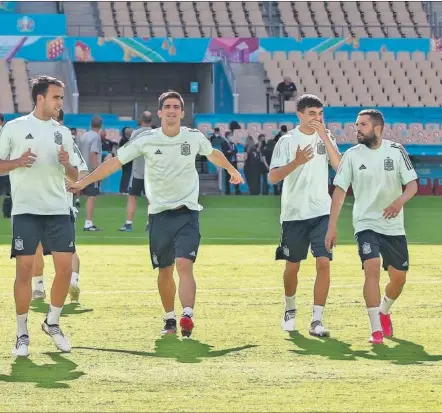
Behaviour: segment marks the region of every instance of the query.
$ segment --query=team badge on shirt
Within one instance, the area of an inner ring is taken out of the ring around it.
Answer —
[[[392,159],[390,158],[386,158],[384,161],[384,170],[389,171],[393,171],[394,169],[394,164]]]
[[[63,137],[61,133],[57,131],[57,132],[54,133],[54,142],[58,145],[62,145],[63,141]]]
[[[324,142],[321,141],[317,143],[317,154],[320,155],[324,155],[326,152],[326,147],[324,143]]]
[[[186,143],[185,143],[181,145],[181,155],[187,156],[191,154],[190,145]]]

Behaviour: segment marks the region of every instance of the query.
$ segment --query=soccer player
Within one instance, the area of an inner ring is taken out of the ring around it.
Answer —
[[[35,256],[34,271],[33,278],[32,299],[45,299],[46,295],[44,284],[44,275],[43,277],[44,268],[43,249],[41,243],[40,243],[37,248]],[[71,301],[79,301],[80,289],[78,285],[80,262],[77,252],[73,253],[71,281],[69,291]],[[79,170],[79,178],[86,176],[88,172],[87,166],[78,148],[74,141],[74,156],[71,164]],[[67,191],[67,196],[68,204],[70,208],[72,216],[75,235],[75,222],[78,211],[73,204],[73,194]],[[59,110],[59,116],[57,120],[60,125],[63,125],[64,121],[64,113],[62,109]]]
[[[145,159],[145,190],[148,200],[150,251],[153,268],[159,268],[158,287],[165,313],[163,334],[176,333],[175,295],[176,289],[173,274],[175,264],[180,279],[179,288],[179,295],[183,310],[180,322],[182,336],[190,336],[194,326],[192,318],[196,292],[196,286],[193,274],[193,265],[196,259],[200,242],[199,221],[198,213],[203,208],[198,204],[199,190],[199,178],[195,165],[196,154],[205,156],[216,165],[228,170],[231,176],[231,183],[236,184],[243,182],[241,175],[227,160],[221,152],[212,148],[210,141],[199,130],[181,127],[181,120],[184,116],[184,102],[180,94],[170,90],[160,96],[158,115],[161,120],[161,128],[143,132],[119,149],[117,157],[107,160],[89,175],[78,182],[71,185],[71,191],[80,190],[91,183],[101,180],[121,168],[125,164],[142,155]]]
[[[2,130],[0,136],[0,173],[10,171],[13,206],[12,212],[13,222],[11,258],[16,258],[16,277],[14,286],[17,320],[17,341],[12,353],[16,356],[29,356],[29,337],[27,322],[32,290],[31,283],[37,246],[41,242],[45,254],[52,254],[56,272],[51,291],[51,302],[48,314],[42,325],[42,330],[51,337],[56,346],[63,352],[71,352],[71,345],[60,329],[60,317],[69,287],[72,267],[72,256],[75,251],[73,227],[66,195],[65,178],[74,181],[78,180],[78,171],[69,163],[74,156],[73,142],[70,131],[54,121],[63,105],[64,85],[60,80],[47,76],[39,76],[32,80],[32,98],[36,107],[32,113],[8,122]]]
[[[392,336],[393,331],[390,313],[391,306],[399,296],[404,286],[409,265],[409,257],[404,226],[403,205],[417,193],[416,172],[403,146],[390,140],[382,139],[384,120],[382,113],[376,110],[362,110],[358,115],[356,122],[358,144],[347,151],[343,157],[334,180],[335,190],[333,195],[330,220],[326,240],[326,247],[330,252],[337,242],[337,222],[348,187],[352,185],[355,200],[353,210],[353,224],[361,261],[365,274],[365,282],[363,291],[371,326],[372,333],[369,342],[375,344],[383,344],[383,336]],[[381,303],[380,295],[380,255],[382,255],[384,270],[388,271],[390,280],[385,289],[385,294]],[[406,185],[404,192],[402,192],[402,185]]]
[[[143,195],[145,186],[144,183],[144,175],[145,165],[144,156],[140,156],[132,161],[132,174],[130,182],[128,201],[127,199],[126,223],[118,230],[124,232],[128,232],[132,231],[132,226],[136,208],[136,197],[140,197]],[[152,114],[147,111],[142,114],[140,121],[140,128],[133,131],[130,140],[134,139],[141,133],[152,129]],[[146,224],[146,229],[147,231],[148,224]]]
[[[279,139],[273,153],[270,167],[269,180],[273,186],[284,179],[281,201],[281,216],[282,232],[280,244],[276,251],[276,260],[287,260],[283,277],[285,294],[285,308],[282,324],[283,331],[296,331],[296,294],[301,261],[307,258],[309,246],[313,255],[316,259],[316,269],[317,273],[314,291],[314,300],[313,311],[309,333],[314,336],[326,337],[331,334],[323,325],[323,314],[330,283],[330,263],[333,255],[325,249],[325,237],[328,225],[331,201],[328,190],[329,162],[335,171],[339,164],[341,156],[337,149],[335,140],[324,124],[323,104],[317,96],[306,94],[299,97],[296,103],[300,124]]]

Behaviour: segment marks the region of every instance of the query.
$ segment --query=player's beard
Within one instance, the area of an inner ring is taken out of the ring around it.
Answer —
[[[357,139],[359,144],[363,144],[369,148],[376,146],[377,142],[377,137],[375,133],[373,131],[373,133],[369,135],[365,135],[361,133],[358,133]]]

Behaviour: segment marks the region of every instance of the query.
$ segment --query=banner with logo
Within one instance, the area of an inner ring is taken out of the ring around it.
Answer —
[[[231,63],[240,63],[257,62],[260,52],[284,52],[297,51],[304,53],[311,51],[319,53],[344,51],[349,52],[384,52],[419,51],[427,53],[432,50],[437,50],[437,41],[430,39],[412,39],[364,38],[360,39],[332,38],[304,38],[299,40],[292,38],[236,38],[232,39],[224,38],[211,39],[207,38],[182,38],[178,39],[166,38],[127,38],[123,37],[107,38],[79,37],[65,37],[66,21],[64,15],[18,15],[5,13],[0,15],[1,20],[0,29],[0,58],[19,57],[31,61],[61,60],[70,58],[74,61],[83,62],[174,62],[191,63],[214,62],[224,59]],[[51,33],[51,37],[40,37],[35,35],[45,35]],[[4,35],[18,34],[25,37]]]
[[[0,36],[22,35],[31,36],[61,36],[66,35],[66,17],[62,14],[28,14],[0,13]]]

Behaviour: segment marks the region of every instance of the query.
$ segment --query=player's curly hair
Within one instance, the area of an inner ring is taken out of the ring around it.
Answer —
[[[60,80],[56,78],[50,76],[44,75],[39,75],[31,80],[32,95],[32,99],[35,105],[36,104],[38,95],[42,95],[45,97],[47,93],[48,89],[50,85],[54,85],[63,88],[65,87],[64,83]]]
[[[298,112],[302,112],[307,108],[321,108],[323,107],[323,103],[316,95],[310,94],[304,94],[299,97],[296,101],[296,109]]]

